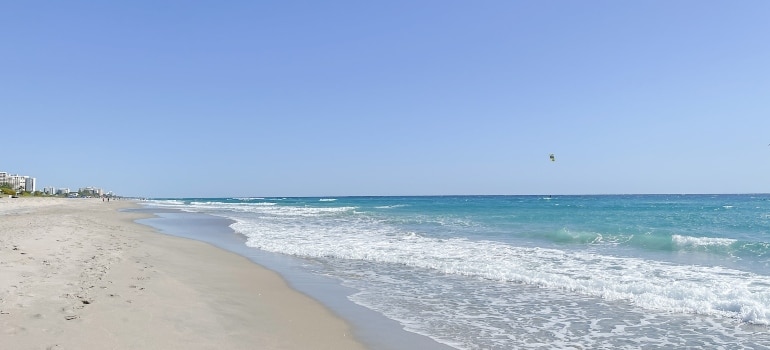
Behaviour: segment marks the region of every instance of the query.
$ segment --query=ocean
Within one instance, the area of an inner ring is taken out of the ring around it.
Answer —
[[[249,249],[292,257],[306,273],[332,279],[352,291],[346,299],[400,323],[400,327],[456,349],[636,349],[681,348],[770,349],[770,194],[737,195],[601,195],[579,196],[432,196],[410,197],[238,198],[155,199],[143,202],[150,209],[171,209],[232,219],[231,228],[244,237],[242,244]]]

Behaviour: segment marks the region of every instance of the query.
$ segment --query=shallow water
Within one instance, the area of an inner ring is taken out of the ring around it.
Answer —
[[[348,298],[355,290],[341,285],[339,280],[308,272],[307,265],[313,263],[304,259],[253,249],[245,245],[246,238],[229,228],[231,220],[206,214],[192,213],[169,209],[150,208],[135,210],[156,214],[154,218],[137,220],[138,223],[150,226],[166,234],[202,241],[248,258],[256,263],[279,273],[291,287],[319,301],[338,315],[352,324],[355,334],[369,348],[379,350],[400,350],[414,347],[427,350],[447,350],[452,348],[426,337],[405,331],[399,323],[380,314],[352,302]]]
[[[233,219],[232,228],[247,239],[243,244],[255,250],[300,258],[303,272],[335,279],[353,291],[348,299],[399,322],[407,329],[460,349],[561,348],[642,348],[681,347],[769,348],[770,338],[770,195],[653,195],[647,196],[569,196],[565,197],[505,196],[183,199],[154,200],[147,204],[154,208],[170,208]]]

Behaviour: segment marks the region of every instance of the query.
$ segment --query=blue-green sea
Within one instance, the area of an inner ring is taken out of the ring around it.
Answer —
[[[348,299],[400,323],[406,329],[458,349],[640,349],[683,348],[770,349],[770,194],[743,194],[737,195],[485,196],[270,198],[200,198],[148,200],[148,206],[209,214],[233,219],[232,229],[244,236],[247,247],[302,258],[309,273],[331,277],[355,291]]]

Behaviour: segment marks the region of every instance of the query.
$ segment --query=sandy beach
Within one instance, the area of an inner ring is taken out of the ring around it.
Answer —
[[[240,256],[197,241],[159,234],[150,228],[133,222],[147,214],[118,211],[137,205],[128,201],[103,202],[99,199],[3,198],[0,202],[0,341],[3,349],[364,349],[363,345],[352,337],[350,326],[316,301],[292,289],[276,274]]]

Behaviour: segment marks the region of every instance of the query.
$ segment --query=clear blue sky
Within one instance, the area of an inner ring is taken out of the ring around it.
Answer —
[[[37,177],[39,186],[71,187],[98,186],[124,195],[157,197],[495,194],[726,193],[770,192],[770,1],[432,1],[0,1],[0,119],[2,123],[0,170]],[[550,152],[557,156],[555,164],[547,160]]]

